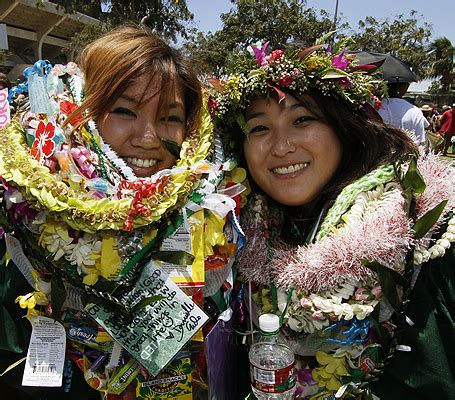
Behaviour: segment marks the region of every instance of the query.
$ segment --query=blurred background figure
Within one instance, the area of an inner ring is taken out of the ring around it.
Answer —
[[[420,144],[425,142],[425,129],[430,126],[421,109],[402,98],[409,88],[410,82],[388,82],[387,84],[389,97],[382,101],[382,108],[378,111],[383,120],[393,126],[412,133],[416,142]]]
[[[444,144],[443,155],[447,155],[447,151],[449,147],[452,143],[452,139],[455,135],[455,115],[454,117],[455,109],[455,102],[451,108],[445,111],[442,115],[440,120],[441,126],[440,130],[444,139]]]
[[[11,87],[11,83],[10,81],[4,73],[0,73],[0,90],[5,88],[10,89]]]

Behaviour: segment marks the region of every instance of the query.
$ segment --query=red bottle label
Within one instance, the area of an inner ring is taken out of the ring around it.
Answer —
[[[285,392],[291,389],[295,386],[296,380],[295,374],[293,370],[294,366],[293,364],[282,369],[272,370],[263,369],[250,364],[250,373],[252,386],[260,391],[267,393],[280,393]]]

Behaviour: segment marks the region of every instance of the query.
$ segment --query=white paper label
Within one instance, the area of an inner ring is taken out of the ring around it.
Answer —
[[[32,113],[52,114],[52,109],[51,100],[48,93],[47,88],[47,82],[46,78],[38,76],[37,74],[31,74],[28,79],[28,85],[30,108]]]
[[[192,253],[191,238],[190,233],[186,229],[184,225],[181,225],[175,232],[173,235],[165,239],[162,244],[161,249],[163,251],[185,251],[191,254]],[[165,262],[161,262],[161,267],[171,278],[182,277],[191,277],[192,271],[192,265],[177,265]]]
[[[62,385],[63,367],[64,367],[66,339],[65,330],[62,324],[50,318],[42,316],[38,316],[31,319],[32,327],[32,333],[28,350],[22,383],[23,386],[58,387]]]

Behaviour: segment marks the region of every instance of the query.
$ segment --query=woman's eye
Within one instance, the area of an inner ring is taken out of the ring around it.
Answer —
[[[116,107],[112,112],[112,113],[120,115],[130,116],[132,117],[136,117],[136,114],[132,111],[129,109],[122,107]]]
[[[301,116],[294,121],[294,125],[298,125],[303,123],[316,120],[316,118],[311,116]]]
[[[168,116],[164,116],[159,120],[161,121],[168,122],[183,123],[185,122],[183,118],[177,115],[170,115]]]
[[[261,125],[257,125],[257,126],[252,127],[249,132],[250,134],[253,133],[258,133],[263,132],[269,129],[265,126]]]

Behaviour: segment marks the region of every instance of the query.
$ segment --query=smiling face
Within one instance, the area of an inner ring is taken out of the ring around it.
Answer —
[[[172,168],[177,158],[169,152],[163,144],[162,139],[175,142],[180,146],[185,138],[186,130],[186,118],[184,102],[179,85],[175,85],[175,90],[168,94],[169,102],[163,111],[159,111],[159,103],[161,83],[159,78],[155,78],[149,83],[149,77],[142,76],[126,89],[105,115],[100,117],[97,121],[100,133],[104,140],[133,170],[137,177],[149,177],[161,169]]]
[[[252,102],[245,115],[245,119],[250,132],[244,143],[244,152],[250,174],[258,186],[267,194],[279,203],[290,206],[297,206],[306,204],[315,198],[330,180],[339,166],[342,156],[342,146],[340,141],[329,125],[290,95],[286,95],[285,99],[280,104],[271,97],[259,97]]]

